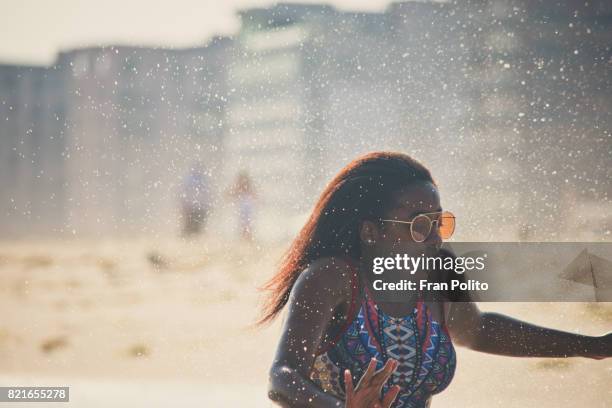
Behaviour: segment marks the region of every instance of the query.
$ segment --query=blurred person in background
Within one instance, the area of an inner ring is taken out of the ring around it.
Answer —
[[[253,240],[253,222],[255,206],[256,195],[252,180],[246,171],[242,170],[238,174],[234,183],[229,189],[227,194],[236,204],[238,208],[238,226],[241,239],[250,242]]]
[[[211,205],[211,200],[210,183],[207,176],[202,170],[202,165],[198,163],[193,165],[184,180],[181,190],[180,197],[180,201],[183,225],[182,230],[182,236],[187,237],[197,235],[204,231]]]
[[[437,186],[428,169],[407,155],[390,152],[375,152],[356,159],[345,167],[326,187],[307,222],[290,247],[277,272],[265,287],[270,293],[259,324],[271,321],[287,306],[288,310],[270,373],[269,397],[283,407],[344,407],[348,408],[429,407],[433,396],[447,388],[453,378],[456,366],[455,344],[486,353],[518,357],[581,357],[600,359],[612,356],[612,332],[602,336],[587,336],[534,325],[499,313],[481,312],[467,292],[447,291],[430,300],[417,291],[391,300],[386,294],[370,289],[377,276],[372,271],[373,259],[404,253],[412,257],[440,254],[443,241],[454,233],[455,216],[442,209]],[[442,282],[450,282],[453,273],[420,270],[413,276],[402,271],[387,276],[387,280],[427,279],[429,274]]]

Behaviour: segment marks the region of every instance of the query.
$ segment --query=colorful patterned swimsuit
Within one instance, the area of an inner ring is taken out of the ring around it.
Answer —
[[[346,368],[350,369],[355,383],[360,379],[372,357],[378,359],[377,370],[390,358],[397,360],[400,364],[382,389],[385,394],[392,385],[400,385],[401,390],[392,406],[396,408],[424,408],[430,406],[431,396],[444,390],[452,380],[456,365],[456,354],[446,327],[433,319],[430,310],[423,301],[419,300],[412,313],[406,317],[396,318],[386,314],[377,307],[365,284],[365,290],[361,290],[355,268],[353,268],[353,298],[346,323],[332,343],[318,353],[310,377],[322,389],[344,399],[344,384],[343,373]],[[362,300],[358,311],[355,315],[355,301],[358,294]]]

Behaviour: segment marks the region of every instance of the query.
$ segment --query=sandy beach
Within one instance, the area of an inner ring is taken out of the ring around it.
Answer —
[[[193,241],[138,239],[2,242],[0,248],[0,383],[4,386],[70,386],[71,402],[63,405],[78,407],[271,407],[266,396],[267,373],[280,331],[280,319],[267,328],[255,329],[248,326],[255,320],[261,296],[256,290],[271,274],[284,248],[280,245],[234,245],[203,239]],[[458,348],[458,366],[454,381],[447,390],[434,398],[432,407],[612,407],[612,360],[596,361],[579,358],[562,359],[512,358],[487,355]],[[481,309],[498,311],[538,324],[593,335],[610,331],[612,326],[612,304],[566,303],[481,304]],[[36,407],[49,404],[21,403],[10,406]]]

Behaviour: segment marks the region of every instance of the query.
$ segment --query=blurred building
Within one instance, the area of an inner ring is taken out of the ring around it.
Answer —
[[[64,86],[61,75],[57,70],[31,66],[0,65],[0,235],[5,236],[20,234],[34,235],[51,232],[56,233],[62,228],[64,215],[65,151],[65,109]]]
[[[84,233],[138,233],[167,230],[176,224],[177,199],[181,180],[193,162],[200,161],[206,169],[213,171],[219,167],[225,98],[225,55],[229,40],[216,38],[206,47],[182,50],[126,47],[106,47],[76,50],[61,54],[58,60],[59,69],[64,73],[69,102],[66,109],[68,137],[67,146],[72,158],[67,162],[67,228]]]
[[[397,3],[389,7],[398,53],[404,60],[397,66],[402,73],[404,134],[414,134],[427,146],[440,146],[421,153],[441,182],[446,197],[463,219],[469,219],[470,228],[482,239],[527,239],[534,240],[587,239],[588,233],[606,240],[612,228],[610,195],[612,191],[612,113],[610,107],[611,72],[612,6],[608,1],[582,2],[568,0],[559,2],[499,1],[470,0],[444,3],[410,2]],[[595,207],[597,215],[588,217]]]
[[[544,237],[559,239],[559,231],[578,240],[587,239],[589,232],[595,236],[610,239],[612,231],[611,203],[612,187],[612,49],[612,3],[604,1],[586,2],[568,0],[560,2],[523,2],[521,9],[523,22],[514,17],[513,29],[519,42],[512,53],[515,78],[515,93],[522,102],[519,118],[514,121],[514,126],[521,135],[521,178],[530,180],[521,189],[520,206],[525,237],[529,239]],[[512,10],[512,14],[520,16],[520,12]]]
[[[398,130],[398,98],[388,88],[389,76],[382,66],[381,53],[388,57],[386,14],[382,13],[357,13],[341,12],[329,6],[320,5],[279,4],[272,7],[251,9],[240,12],[242,27],[236,39],[233,59],[228,72],[229,89],[227,112],[228,131],[225,137],[226,174],[230,178],[240,170],[248,170],[265,201],[261,202],[260,225],[266,225],[269,234],[291,234],[295,228],[290,221],[278,224],[277,219],[289,220],[310,210],[329,177],[353,156],[391,143]]]
[[[326,6],[278,5],[268,9],[252,9],[239,12],[242,24],[236,39],[231,62],[228,67],[228,77],[227,132],[224,137],[225,157],[225,180],[231,180],[241,171],[247,172],[254,183],[257,194],[260,219],[283,218],[303,211],[313,192],[308,186],[308,181],[314,173],[305,163],[315,164],[321,162],[312,153],[318,134],[308,131],[305,125],[307,121],[310,83],[303,69],[308,65],[303,47],[317,31],[316,22],[309,20],[308,15],[329,21],[333,9]],[[282,227],[280,223],[267,224]]]

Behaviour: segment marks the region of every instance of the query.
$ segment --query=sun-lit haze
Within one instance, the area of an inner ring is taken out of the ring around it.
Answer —
[[[0,33],[0,63],[12,63],[51,64],[60,50],[91,46],[112,45],[134,45],[176,47],[199,46],[215,34],[229,35],[239,29],[239,22],[235,12],[242,8],[265,7],[274,4],[273,0],[179,0],[168,2],[152,2],[144,0],[126,1],[117,0],[97,1],[61,0],[48,2],[32,0],[14,1],[1,0],[0,5]],[[361,10],[381,10],[388,4],[388,0],[332,0],[325,2],[340,9]],[[322,3],[314,0],[303,0],[298,3]]]
[[[378,151],[404,152],[425,165],[436,181],[442,208],[456,215],[434,219],[419,217],[426,235],[453,220],[449,242],[513,242],[535,247],[531,242],[597,243],[610,248],[612,233],[612,0],[459,0],[437,1],[344,0],[285,2],[266,0],[97,0],[0,0],[0,312],[0,386],[70,386],[70,408],[269,407],[268,379],[285,315],[260,330],[252,329],[263,299],[258,289],[277,272],[281,258],[313,212],[321,193],[339,170],[363,154]],[[510,358],[457,347],[457,372],[450,387],[434,397],[432,408],[571,407],[612,408],[612,358],[602,361],[584,358]],[[562,302],[485,303],[482,308],[555,329],[599,337],[612,329],[612,302],[595,302],[604,291],[612,255],[566,251],[571,263],[558,271],[575,283]],[[367,186],[373,177],[354,177],[359,190],[344,203],[311,218],[331,236],[357,237],[360,220],[371,218],[357,209],[361,197],[383,210],[390,202]],[[531,293],[546,274],[526,272],[511,253],[504,276]],[[340,213],[352,220],[336,229],[330,219]],[[318,248],[310,253],[329,254],[329,245],[309,239]],[[590,294],[585,303],[569,302],[577,292]],[[321,307],[308,305],[305,309],[320,315]],[[565,264],[558,255],[549,267]],[[520,339],[517,334],[488,338]]]

